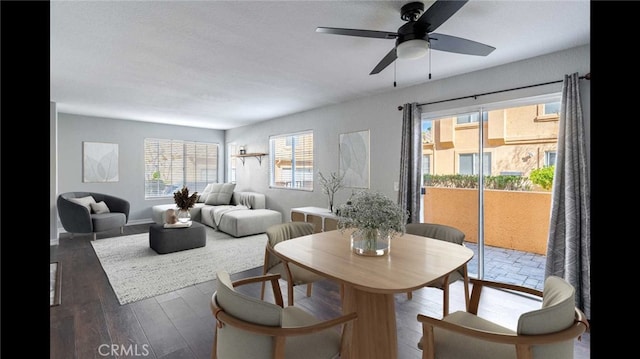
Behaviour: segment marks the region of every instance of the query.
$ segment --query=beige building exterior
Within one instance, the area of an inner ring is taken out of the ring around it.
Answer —
[[[431,131],[423,131],[423,155],[429,158],[424,162],[429,168],[423,168],[423,172],[436,175],[453,174],[478,174],[476,173],[466,173],[461,165],[461,156],[478,153],[479,123],[483,125],[484,156],[488,156],[490,164],[490,175],[494,176],[502,174],[518,174],[529,177],[531,170],[555,163],[559,117],[556,112],[548,113],[560,107],[558,103],[516,107],[485,112],[486,120],[473,122],[459,123],[459,117],[450,117],[432,121]],[[467,120],[463,115],[461,121]]]

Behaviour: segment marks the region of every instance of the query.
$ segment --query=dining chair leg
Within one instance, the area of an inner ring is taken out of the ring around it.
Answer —
[[[312,283],[308,283],[306,286],[306,293],[307,297],[310,297],[312,292]]]
[[[412,300],[412,292],[408,292],[406,293],[407,297],[408,300]]]
[[[290,306],[294,304],[294,297],[293,284],[290,282],[287,283],[288,301],[288,305]]]

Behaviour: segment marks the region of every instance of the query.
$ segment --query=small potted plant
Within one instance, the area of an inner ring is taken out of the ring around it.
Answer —
[[[354,253],[369,256],[378,256],[387,254],[390,248],[391,239],[397,235],[405,233],[408,216],[408,212],[383,194],[378,192],[362,191],[354,194],[349,201],[338,208],[338,228],[342,231],[349,228],[355,229],[351,234],[351,247]]]
[[[191,217],[190,213],[190,209],[193,208],[197,200],[198,196],[197,192],[195,192],[191,195],[189,195],[189,189],[185,186],[180,190],[174,192],[174,200],[178,209],[177,213],[178,221],[183,222],[188,222]]]

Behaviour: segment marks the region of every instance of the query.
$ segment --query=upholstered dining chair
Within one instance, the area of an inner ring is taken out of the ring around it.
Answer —
[[[417,319],[422,324],[423,336],[417,345],[423,351],[422,359],[440,359],[463,358],[488,359],[572,359],[574,352],[574,340],[582,335],[589,328],[589,324],[583,312],[575,306],[575,288],[563,279],[555,276],[549,276],[545,281],[543,291],[521,286],[471,278],[472,288],[471,301],[468,311],[457,311],[443,318],[442,320],[418,314]],[[515,331],[479,316],[478,311],[480,306],[482,290],[489,288],[513,291],[517,293],[542,297],[541,308],[520,314]]]
[[[268,239],[265,250],[265,255],[263,269],[263,274],[280,274],[281,278],[287,281],[287,293],[288,305],[294,305],[294,286],[306,284],[306,296],[311,296],[313,282],[323,279],[323,277],[319,275],[293,264],[288,263],[284,261],[275,253],[274,246],[278,243],[298,237],[314,233],[314,227],[311,223],[303,222],[288,222],[269,227],[266,232]],[[265,285],[263,282],[261,292],[261,299],[264,299]]]
[[[447,225],[432,223],[410,223],[406,225],[406,233],[445,241],[461,245],[464,245],[465,234],[458,229]],[[469,302],[469,280],[466,263],[455,271],[446,276],[428,284],[427,286],[443,290],[443,317],[449,313],[449,285],[454,282],[461,279],[464,281],[465,306],[468,310]],[[412,293],[408,291],[407,297],[412,300]]]
[[[284,307],[282,295],[278,281],[279,274],[270,274],[242,279],[232,282],[229,275],[225,270],[217,273],[217,290],[212,296],[210,306],[216,322],[211,358],[216,359],[250,358],[255,359],[296,359],[300,358],[311,359],[326,359],[339,357],[349,348],[351,327],[345,325],[357,318],[357,313],[350,313],[328,320],[320,320],[304,310],[294,306]],[[264,301],[236,290],[236,287],[260,283],[270,282],[275,303]]]

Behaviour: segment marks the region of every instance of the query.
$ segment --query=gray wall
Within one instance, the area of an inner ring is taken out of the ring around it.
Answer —
[[[219,182],[224,181],[224,131],[180,126],[176,126],[136,121],[114,119],[58,113],[58,193],[73,191],[89,191],[105,193],[124,198],[130,201],[131,207],[129,224],[151,221],[151,206],[158,204],[173,203],[173,198],[148,200],[144,199],[144,171],[143,142],[145,138],[162,138],[219,143]],[[115,143],[119,145],[119,181],[107,183],[83,183],[82,150],[84,141]]]
[[[432,80],[427,83],[406,88],[392,90],[385,93],[267,121],[256,125],[227,130],[226,141],[248,146],[248,152],[268,152],[268,136],[312,129],[314,133],[315,172],[321,171],[325,174],[338,170],[338,147],[339,133],[370,129],[371,160],[370,165],[371,180],[370,188],[384,193],[392,199],[398,198],[393,184],[399,179],[399,157],[401,141],[402,112],[397,109],[399,105],[411,102],[425,103],[564,79],[564,75],[577,72],[582,76],[590,71],[590,46],[585,46],[441,80]],[[247,159],[245,166],[238,166],[236,178],[237,187],[267,193],[268,206],[282,212],[285,218],[289,218],[290,208],[302,206],[327,206],[326,196],[317,185],[313,192],[295,190],[273,189],[268,188],[268,174],[269,164],[265,157],[261,166],[255,161]],[[527,97],[561,92],[562,83],[549,85],[462,100],[442,103],[437,105],[423,106],[423,112],[440,111],[464,107],[470,107]],[[590,82],[582,80],[580,84],[583,97],[583,110],[586,122],[590,125]],[[335,204],[345,203],[353,189],[342,189],[336,195]]]
[[[577,72],[582,76],[590,71],[590,46],[584,46],[454,77],[438,80],[434,68],[434,79],[424,84],[404,88],[392,89],[387,92],[267,121],[254,125],[223,131],[164,125],[124,120],[115,120],[58,113],[58,192],[75,191],[98,191],[128,198],[131,203],[131,219],[135,221],[150,221],[152,204],[172,203],[172,199],[144,201],[144,192],[142,142],[145,137],[172,138],[220,143],[220,182],[224,181],[226,143],[234,142],[238,145],[247,145],[247,152],[269,152],[268,143],[269,136],[306,130],[314,130],[315,172],[321,171],[326,174],[338,170],[338,134],[370,129],[371,156],[370,169],[370,188],[384,193],[394,199],[398,197],[393,185],[399,179],[399,160],[402,113],[396,107],[409,102],[421,103],[448,99],[563,79],[564,75]],[[288,219],[291,207],[308,206],[327,207],[326,197],[317,185],[313,192],[268,188],[269,159],[265,156],[261,165],[253,158],[246,158],[245,165],[237,164],[236,189],[261,192],[267,194],[267,206],[282,212],[284,218]],[[120,181],[115,183],[82,183],[82,141],[111,142],[119,144],[120,162]],[[472,107],[514,99],[561,92],[562,83],[456,101],[422,107],[425,113],[465,107]],[[580,84],[583,102],[583,110],[588,129],[590,122],[590,82],[582,80]],[[335,204],[345,203],[353,189],[342,189],[336,195]]]
[[[50,101],[50,244],[54,245],[58,244],[57,213],[56,203],[58,178],[57,173],[57,108],[56,103]]]

